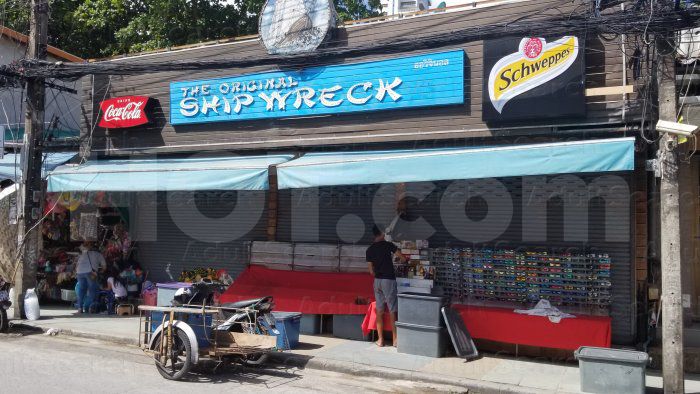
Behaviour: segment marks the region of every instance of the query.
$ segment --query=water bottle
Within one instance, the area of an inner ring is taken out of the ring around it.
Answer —
[[[40,308],[38,298],[35,292],[35,289],[28,289],[25,295],[24,300],[24,308],[25,314],[28,320],[32,321],[40,319]]]

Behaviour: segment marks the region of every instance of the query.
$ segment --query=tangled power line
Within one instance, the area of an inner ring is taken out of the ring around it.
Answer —
[[[25,59],[13,64],[0,67],[0,76],[22,79],[39,77],[66,80],[75,80],[87,75],[134,75],[158,72],[208,70],[272,65],[287,67],[298,67],[359,56],[399,53],[411,51],[436,48],[511,35],[521,35],[540,34],[545,31],[551,34],[573,34],[581,32],[597,34],[636,34],[653,36],[696,27],[700,24],[700,9],[675,9],[671,7],[653,10],[643,7],[628,9],[601,14],[592,11],[575,14],[566,14],[534,20],[520,18],[516,20],[466,28],[419,37],[393,38],[359,46],[344,48],[330,43],[311,54],[288,56],[252,56],[236,58],[231,57],[208,60],[187,60],[156,62],[115,62],[69,63],[42,61],[34,59]]]

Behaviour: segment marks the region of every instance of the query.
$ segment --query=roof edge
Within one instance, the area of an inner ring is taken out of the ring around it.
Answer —
[[[79,57],[62,50],[53,46],[48,45],[47,52],[55,57],[71,62],[80,63],[85,62],[85,59]],[[29,40],[28,36],[11,29],[5,26],[0,26],[0,37],[5,36],[13,40],[22,44],[27,45]]]

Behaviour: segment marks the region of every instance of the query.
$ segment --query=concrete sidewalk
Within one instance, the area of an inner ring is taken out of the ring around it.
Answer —
[[[320,369],[366,376],[370,375],[396,379],[420,380],[429,382],[456,385],[484,392],[546,392],[579,393],[580,384],[577,364],[551,363],[529,359],[487,354],[479,359],[468,362],[455,357],[433,358],[401,354],[392,347],[380,348],[369,342],[353,341],[324,336],[307,336],[301,335],[299,348],[289,352],[275,353],[274,362],[315,369]],[[61,334],[78,336],[125,344],[137,344],[138,329],[138,317],[118,317],[103,315],[74,315],[73,310],[54,308],[42,308],[42,319],[33,322],[25,321],[21,323],[47,330],[53,328],[58,329]],[[661,392],[662,382],[659,374],[654,371],[647,374],[647,387],[650,392]],[[700,393],[700,375],[686,374],[686,393]]]

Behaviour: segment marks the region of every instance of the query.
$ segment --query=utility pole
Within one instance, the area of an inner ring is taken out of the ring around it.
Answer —
[[[661,254],[661,278],[662,362],[664,393],[684,393],[683,336],[682,284],[681,275],[680,230],[678,168],[679,163],[677,145],[677,137],[669,133],[664,133],[659,141],[658,160],[661,172],[660,187]],[[677,98],[675,80],[675,61],[672,34],[656,36],[657,64],[656,74],[658,87],[659,119],[673,122],[677,121]]]
[[[24,295],[27,290],[36,286],[36,270],[40,244],[40,228],[35,228],[42,215],[42,163],[45,99],[45,93],[44,78],[30,78],[26,83],[25,135],[22,150],[22,178],[19,191],[18,208],[18,248],[21,264],[15,275],[15,297],[13,301],[15,318],[21,318],[24,314]],[[27,58],[42,60],[47,58],[49,5],[47,0],[31,0],[31,14]]]

